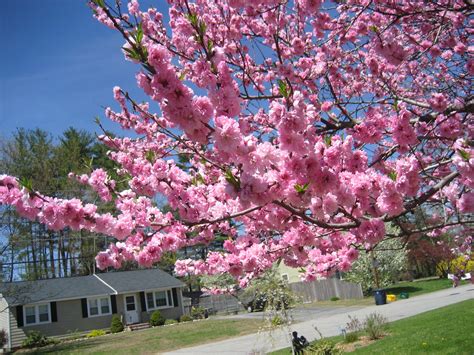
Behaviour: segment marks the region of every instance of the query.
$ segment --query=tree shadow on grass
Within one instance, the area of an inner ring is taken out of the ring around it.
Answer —
[[[64,342],[54,345],[36,349],[30,353],[35,354],[51,354],[61,352],[72,352],[74,351],[82,353],[86,352],[90,352],[90,351],[103,343],[102,339],[86,339],[82,340]]]
[[[400,287],[395,287],[387,288],[386,291],[387,293],[392,294],[398,295],[403,292],[412,293],[418,292],[422,290],[422,288],[410,286],[402,286]]]

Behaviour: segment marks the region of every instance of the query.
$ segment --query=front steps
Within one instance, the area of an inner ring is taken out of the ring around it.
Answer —
[[[127,325],[128,330],[133,331],[147,329],[151,327],[149,323],[137,323],[133,324]]]

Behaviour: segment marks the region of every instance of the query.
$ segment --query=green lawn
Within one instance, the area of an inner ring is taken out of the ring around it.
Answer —
[[[474,354],[474,299],[473,299],[408,318],[391,323],[389,329],[390,335],[364,348],[357,349],[353,354],[438,354],[442,355],[451,354]]]
[[[390,323],[388,329],[389,335],[368,346],[356,349],[352,354],[391,354],[395,355],[402,354],[437,354],[441,355],[454,354],[459,355],[463,354],[470,355],[474,354],[474,299],[466,301],[424,313],[415,316]],[[287,355],[291,354],[291,349],[288,348],[273,352],[272,355]],[[335,343],[342,341],[342,336],[327,338]]]
[[[384,288],[387,292],[387,294],[394,294],[398,297],[401,292],[408,292],[409,297],[417,296],[423,294],[445,289],[452,287],[452,282],[447,279],[432,279],[428,280],[424,280],[409,282],[401,282]],[[362,299],[355,299],[332,301],[320,301],[299,305],[303,307],[336,306],[344,307],[353,306],[367,306],[372,305],[375,303],[373,295]],[[467,281],[462,281],[461,285],[467,284]]]
[[[197,322],[193,322],[183,323],[171,326],[158,327],[141,331],[120,333],[103,336],[90,339],[83,339],[74,341],[66,342],[36,350],[34,353],[41,354],[51,353],[60,354],[108,354],[112,353],[117,354],[154,354],[162,352],[224,339],[256,332],[263,326],[262,321],[246,319],[216,320],[209,319]]]
[[[388,294],[394,294],[398,296],[401,292],[408,292],[410,297],[432,292],[452,287],[452,283],[451,280],[445,279],[433,279],[429,280],[409,282],[401,282],[385,288]],[[460,284],[463,285],[467,283],[467,281],[464,281]]]

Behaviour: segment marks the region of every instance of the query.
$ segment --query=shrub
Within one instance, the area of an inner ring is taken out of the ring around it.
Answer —
[[[341,350],[339,350],[336,346],[336,344],[328,340],[322,339],[311,344],[309,348],[307,348],[309,354],[320,355],[336,355],[341,354]]]
[[[161,326],[165,324],[165,319],[162,315],[160,311],[157,310],[153,312],[150,318],[150,325],[155,326]]]
[[[275,315],[271,320],[271,325],[274,326],[279,326],[283,324],[284,324],[284,322],[283,320],[279,315]]]
[[[346,330],[350,333],[357,332],[361,332],[363,329],[364,331],[364,324],[356,317],[351,317],[349,314],[349,321],[346,325]]]
[[[79,339],[84,337],[84,335],[77,329],[73,330],[68,330],[67,335],[68,336],[64,339],[70,340],[74,340]]]
[[[27,335],[27,338],[23,341],[22,346],[27,348],[40,347],[50,344],[51,342],[48,338],[41,333],[41,332],[33,330],[34,331],[29,331]]]
[[[5,329],[1,329],[0,332],[0,348],[2,348],[7,344],[8,340],[8,335],[6,330]]]
[[[170,325],[179,323],[178,322],[178,321],[174,319],[166,319],[165,324],[166,325]]]
[[[330,301],[337,301],[341,299],[338,297],[332,297],[331,296]]]
[[[474,272],[474,254],[468,259],[464,256],[460,256],[451,260],[441,261],[437,266],[437,275],[441,277],[446,277],[448,273],[454,274],[462,270],[466,273],[470,273]]]
[[[192,318],[188,315],[182,315],[179,320],[179,322],[187,322],[192,321]]]
[[[191,317],[194,319],[204,319],[205,311],[206,310],[202,307],[192,307],[191,312]]]
[[[357,332],[349,332],[348,334],[347,332],[344,338],[344,342],[347,343],[351,343],[357,341],[359,338],[359,333]]]
[[[103,330],[93,330],[87,334],[86,337],[88,338],[92,338],[100,336],[106,335],[106,332]]]
[[[376,313],[370,313],[366,318],[364,324],[364,329],[371,340],[375,340],[381,338],[385,333],[387,326],[387,319],[380,314]]]
[[[111,333],[118,333],[123,331],[124,330],[124,326],[122,322],[121,318],[118,314],[114,314],[112,317],[111,323],[111,327],[110,329]]]

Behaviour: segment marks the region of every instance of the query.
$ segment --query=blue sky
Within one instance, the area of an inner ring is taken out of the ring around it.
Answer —
[[[1,0],[0,29],[3,38],[2,53],[0,57],[0,137],[9,138],[17,127],[40,128],[50,132],[55,136],[59,135],[70,126],[92,132],[100,132],[93,120],[98,115],[105,124],[108,120],[103,117],[103,106],[115,106],[112,94],[112,88],[117,85],[128,91],[137,99],[144,100],[135,82],[135,73],[139,70],[138,66],[124,60],[120,47],[124,42],[118,32],[111,30],[95,20],[85,0]],[[153,1],[160,11],[167,13],[166,2],[162,0]],[[107,123],[106,128],[118,132],[117,126]]]

